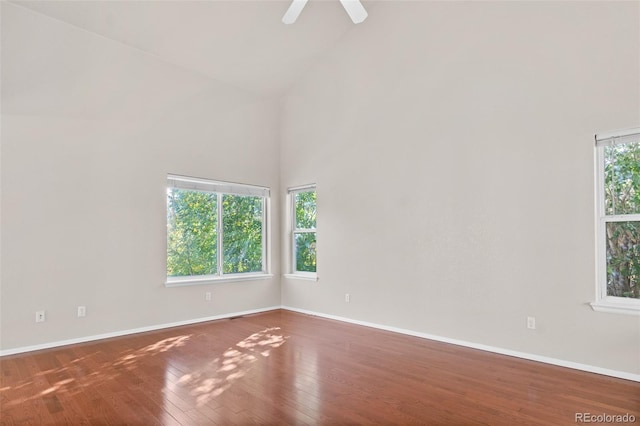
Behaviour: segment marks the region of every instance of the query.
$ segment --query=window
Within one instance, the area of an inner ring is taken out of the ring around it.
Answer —
[[[592,303],[593,309],[611,312],[636,313],[640,315],[640,128],[611,133],[596,136],[597,163],[598,223],[598,285],[596,302]]]
[[[269,195],[269,188],[169,175],[167,193],[167,286],[211,282],[226,279],[252,279],[268,276],[267,249],[267,214]]]
[[[289,194],[291,203],[291,272],[294,277],[305,277],[311,279],[317,278],[316,259],[316,216],[317,212],[316,203],[317,198],[315,185],[308,185],[308,186],[293,188],[289,190]]]

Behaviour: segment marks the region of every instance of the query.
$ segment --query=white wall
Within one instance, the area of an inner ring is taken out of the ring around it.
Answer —
[[[274,279],[183,288],[165,288],[166,228],[165,184],[167,172],[269,186],[274,189],[272,214],[278,218],[278,161],[279,105],[270,100],[257,98],[117,43],[2,1],[2,144],[1,173],[2,195],[1,346],[3,350],[273,306],[280,304],[278,219],[273,221]],[[36,310],[46,310],[47,322],[35,324],[34,317]],[[87,318],[76,319],[76,306],[87,306]],[[205,291],[212,291],[213,301],[205,302]]]
[[[318,186],[318,283],[283,279],[282,305],[634,374],[640,373],[640,318],[635,316],[594,312],[589,306],[595,295],[594,179],[594,133],[640,125],[640,14],[638,2],[380,2],[371,10],[370,17],[293,87],[285,102],[281,167],[281,188],[315,182]],[[536,316],[537,330],[526,330],[526,316]],[[351,303],[344,303],[344,293],[351,293]]]

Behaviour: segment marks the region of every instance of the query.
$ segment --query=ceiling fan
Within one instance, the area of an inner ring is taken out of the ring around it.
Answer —
[[[359,0],[339,0],[351,19],[356,24],[361,23],[367,18],[368,14]],[[282,22],[285,24],[292,24],[295,22],[305,6],[308,0],[293,0],[289,8],[283,17]]]

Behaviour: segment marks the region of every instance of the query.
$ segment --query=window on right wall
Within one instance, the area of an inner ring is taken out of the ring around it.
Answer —
[[[597,167],[597,212],[598,216],[597,237],[598,273],[596,302],[592,303],[593,309],[601,311],[640,314],[640,127],[628,130],[596,135]]]
[[[307,185],[302,187],[292,188],[288,190],[291,206],[291,274],[302,278],[317,279],[316,254],[316,232],[317,198],[315,185]]]

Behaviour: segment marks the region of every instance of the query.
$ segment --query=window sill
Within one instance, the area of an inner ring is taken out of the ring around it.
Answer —
[[[251,273],[249,274],[232,274],[221,276],[207,276],[199,278],[195,277],[187,277],[168,280],[164,283],[166,287],[177,287],[197,285],[210,284],[229,282],[245,281],[264,280],[273,278],[273,274],[261,273]]]
[[[624,303],[618,303],[602,301],[589,303],[594,311],[602,312],[623,314],[634,315],[640,315],[640,304]]]
[[[308,274],[294,273],[290,273],[288,274],[284,274],[283,276],[288,279],[301,280],[314,281],[314,282],[318,281],[318,277],[317,274]]]

